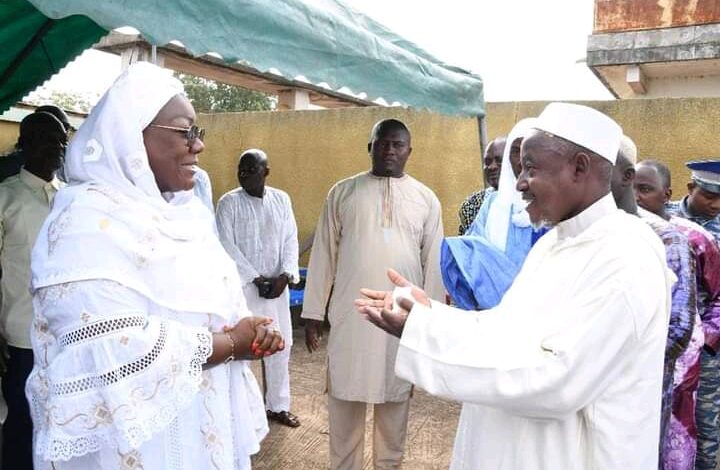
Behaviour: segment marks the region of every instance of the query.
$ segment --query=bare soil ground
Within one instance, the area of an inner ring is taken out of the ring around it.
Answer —
[[[253,460],[253,470],[312,470],[329,468],[329,455],[327,409],[327,398],[324,393],[325,383],[325,340],[320,351],[310,354],[305,348],[302,328],[294,330],[294,345],[292,351],[290,366],[292,402],[292,410],[303,423],[299,428],[293,429],[271,422],[269,434],[263,442],[261,450]],[[405,456],[403,464],[404,469],[415,470],[448,469],[453,443],[460,408],[458,404],[436,398],[416,389],[411,405]],[[371,432],[372,428],[371,413],[367,415],[364,469],[372,469]],[[260,382],[262,375],[258,362],[252,366],[256,376]]]

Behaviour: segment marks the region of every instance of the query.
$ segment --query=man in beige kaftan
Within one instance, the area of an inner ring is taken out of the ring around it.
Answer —
[[[410,133],[402,122],[390,119],[379,122],[374,128],[368,148],[372,156],[372,170],[341,181],[330,190],[318,224],[309,265],[302,318],[306,319],[306,342],[311,351],[317,348],[327,303],[330,328],[328,347],[328,399],[331,469],[362,469],[366,404],[374,404],[374,468],[397,468],[402,460],[407,422],[411,384],[394,374],[398,340],[375,328],[357,315],[352,302],[361,286],[371,285],[379,289],[391,288],[384,269],[392,267],[406,273],[411,281],[440,297],[444,295],[439,268],[439,247],[443,236],[440,202],[431,190],[404,172],[404,166],[411,152]]]

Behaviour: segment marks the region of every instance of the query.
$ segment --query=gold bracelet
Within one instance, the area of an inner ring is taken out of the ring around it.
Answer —
[[[231,345],[231,350],[230,355],[226,358],[224,362],[227,363],[235,360],[235,342],[229,332],[224,332],[224,333],[229,340]]]

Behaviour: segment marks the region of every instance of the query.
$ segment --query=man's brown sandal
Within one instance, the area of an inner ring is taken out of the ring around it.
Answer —
[[[293,428],[299,427],[301,424],[297,416],[288,411],[274,412],[267,410],[267,418],[270,420],[275,421],[283,425]]]

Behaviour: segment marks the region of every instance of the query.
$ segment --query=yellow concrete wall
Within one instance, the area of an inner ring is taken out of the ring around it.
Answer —
[[[13,149],[18,137],[19,129],[19,123],[12,122],[6,121],[0,121],[0,155],[2,155],[9,152]]]
[[[441,200],[446,234],[455,234],[457,227],[457,208],[465,196],[481,186],[481,165],[477,126],[474,118],[452,118],[429,113],[391,108],[356,108],[336,110],[244,113],[200,116],[200,122],[208,128],[207,149],[200,161],[212,177],[216,198],[237,185],[235,177],[237,157],[245,148],[260,147],[268,152],[272,167],[269,184],[286,190],[292,197],[302,239],[312,231],[326,193],[335,181],[369,168],[366,146],[369,130],[374,122],[384,117],[396,117],[408,123],[413,133],[413,154],[408,165],[408,172],[432,188]],[[656,158],[669,164],[673,175],[673,188],[677,197],[686,193],[685,187],[689,174],[684,165],[685,160],[701,158],[720,157],[720,98],[686,99],[627,100],[582,102],[614,117],[638,146],[640,159]],[[488,103],[487,133],[490,139],[507,133],[519,119],[539,114],[548,102]]]
[[[200,157],[201,165],[211,176],[215,198],[238,185],[236,178],[237,158],[244,149],[255,147],[265,150],[269,157],[271,172],[267,184],[287,191],[292,198],[301,240],[314,230],[320,210],[330,187],[339,180],[371,168],[367,149],[368,136],[373,124],[383,118],[399,118],[411,128],[413,151],[406,169],[412,175],[434,190],[443,204],[446,230],[454,234],[457,229],[456,211],[463,198],[481,185],[481,165],[479,139],[476,120],[472,118],[456,118],[396,108],[355,108],[351,109],[283,112],[262,112],[204,115],[199,116],[200,125],[207,127],[206,150]]]
[[[457,227],[456,211],[463,198],[481,186],[481,162],[477,126],[475,118],[457,118],[397,108],[353,108],[347,109],[282,112],[261,112],[199,115],[199,123],[207,128],[206,150],[201,156],[201,164],[211,175],[216,199],[225,192],[237,186],[236,175],[237,158],[242,151],[251,147],[260,147],[268,153],[271,164],[271,174],[268,183],[288,192],[292,198],[302,239],[313,231],[325,195],[334,182],[369,168],[370,164],[366,149],[369,131],[377,119],[397,117],[409,125],[413,134],[413,152],[407,168],[408,172],[433,189],[441,200],[446,233],[455,234]],[[691,159],[720,157],[720,98],[684,99],[629,100],[584,102],[614,117],[638,145],[640,159],[654,157],[669,163],[673,176],[673,188],[677,197],[686,193],[685,187],[689,174],[682,163]],[[522,102],[518,103],[489,103],[487,123],[488,138],[506,134],[519,119],[539,114],[547,102]],[[0,152],[13,146],[17,137],[17,124],[0,121]]]
[[[687,193],[686,186],[690,173],[684,165],[685,161],[696,159],[720,158],[720,98],[670,98],[666,99],[579,102],[595,108],[614,118],[623,128],[625,133],[633,139],[638,147],[639,160],[650,159],[657,159],[666,163],[670,168],[673,180],[674,198],[678,198]],[[512,128],[513,123],[522,118],[539,114],[547,103],[543,102],[522,102],[518,103],[489,103],[488,108],[488,134],[490,138],[506,133]]]

